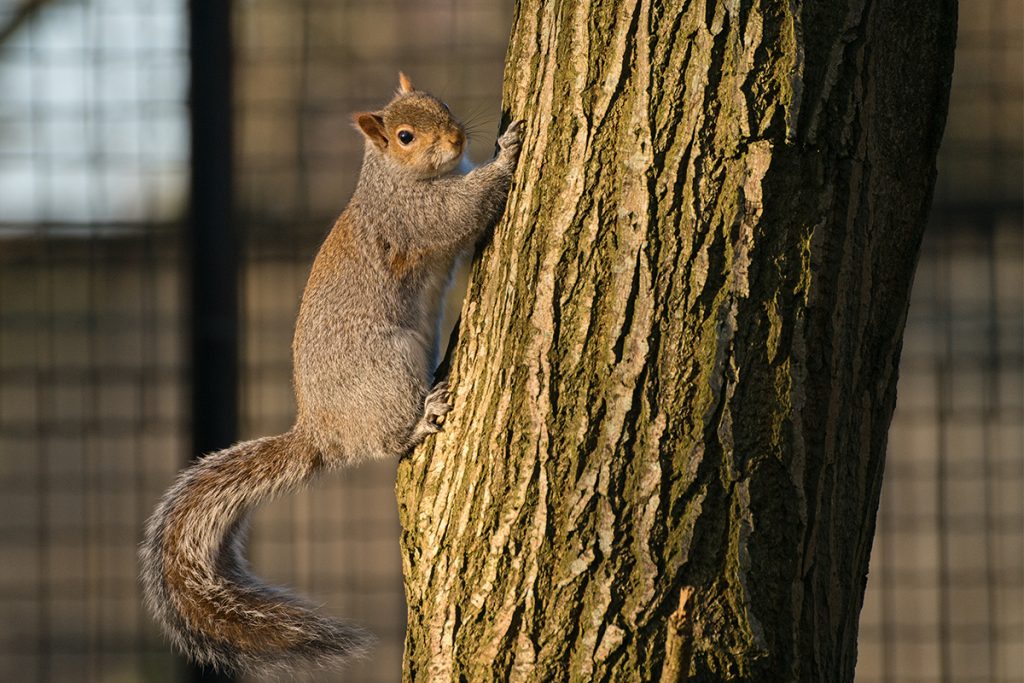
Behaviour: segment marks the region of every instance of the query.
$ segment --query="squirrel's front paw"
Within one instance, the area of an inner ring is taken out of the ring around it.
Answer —
[[[502,154],[509,154],[516,158],[520,150],[525,129],[525,122],[522,120],[517,120],[512,122],[498,140],[498,144]]]

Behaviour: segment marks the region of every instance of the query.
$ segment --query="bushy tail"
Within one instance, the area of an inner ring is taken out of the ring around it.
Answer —
[[[323,466],[315,449],[293,431],[281,435],[240,443],[206,457],[182,472],[149,519],[140,553],[142,582],[147,606],[178,648],[199,663],[227,670],[262,672],[308,666],[330,667],[363,653],[372,638],[358,627],[317,614],[312,606],[282,590],[265,585],[249,573],[244,554],[245,529],[250,511],[259,503],[311,480]]]

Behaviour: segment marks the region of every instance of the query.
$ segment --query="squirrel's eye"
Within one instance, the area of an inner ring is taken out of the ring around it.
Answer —
[[[404,129],[397,132],[397,136],[402,145],[406,145],[410,144],[414,138],[414,133]]]

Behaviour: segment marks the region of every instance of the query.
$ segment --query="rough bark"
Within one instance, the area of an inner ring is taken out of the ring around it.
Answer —
[[[456,408],[442,432],[400,465],[398,484],[408,605],[405,679],[421,681],[851,680],[908,295],[933,184],[935,156],[944,124],[955,36],[954,0],[719,1],[519,1],[504,76],[506,118],[526,118],[528,133],[507,212],[475,267],[451,368]]]

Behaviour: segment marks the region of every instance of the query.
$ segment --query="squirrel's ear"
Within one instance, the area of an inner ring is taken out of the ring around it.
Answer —
[[[352,115],[352,120],[355,125],[369,141],[373,142],[377,147],[383,150],[388,145],[383,118],[378,114],[367,112],[361,112]]]
[[[404,94],[408,94],[414,91],[415,89],[411,81],[403,72],[399,72],[399,89],[400,93]]]

